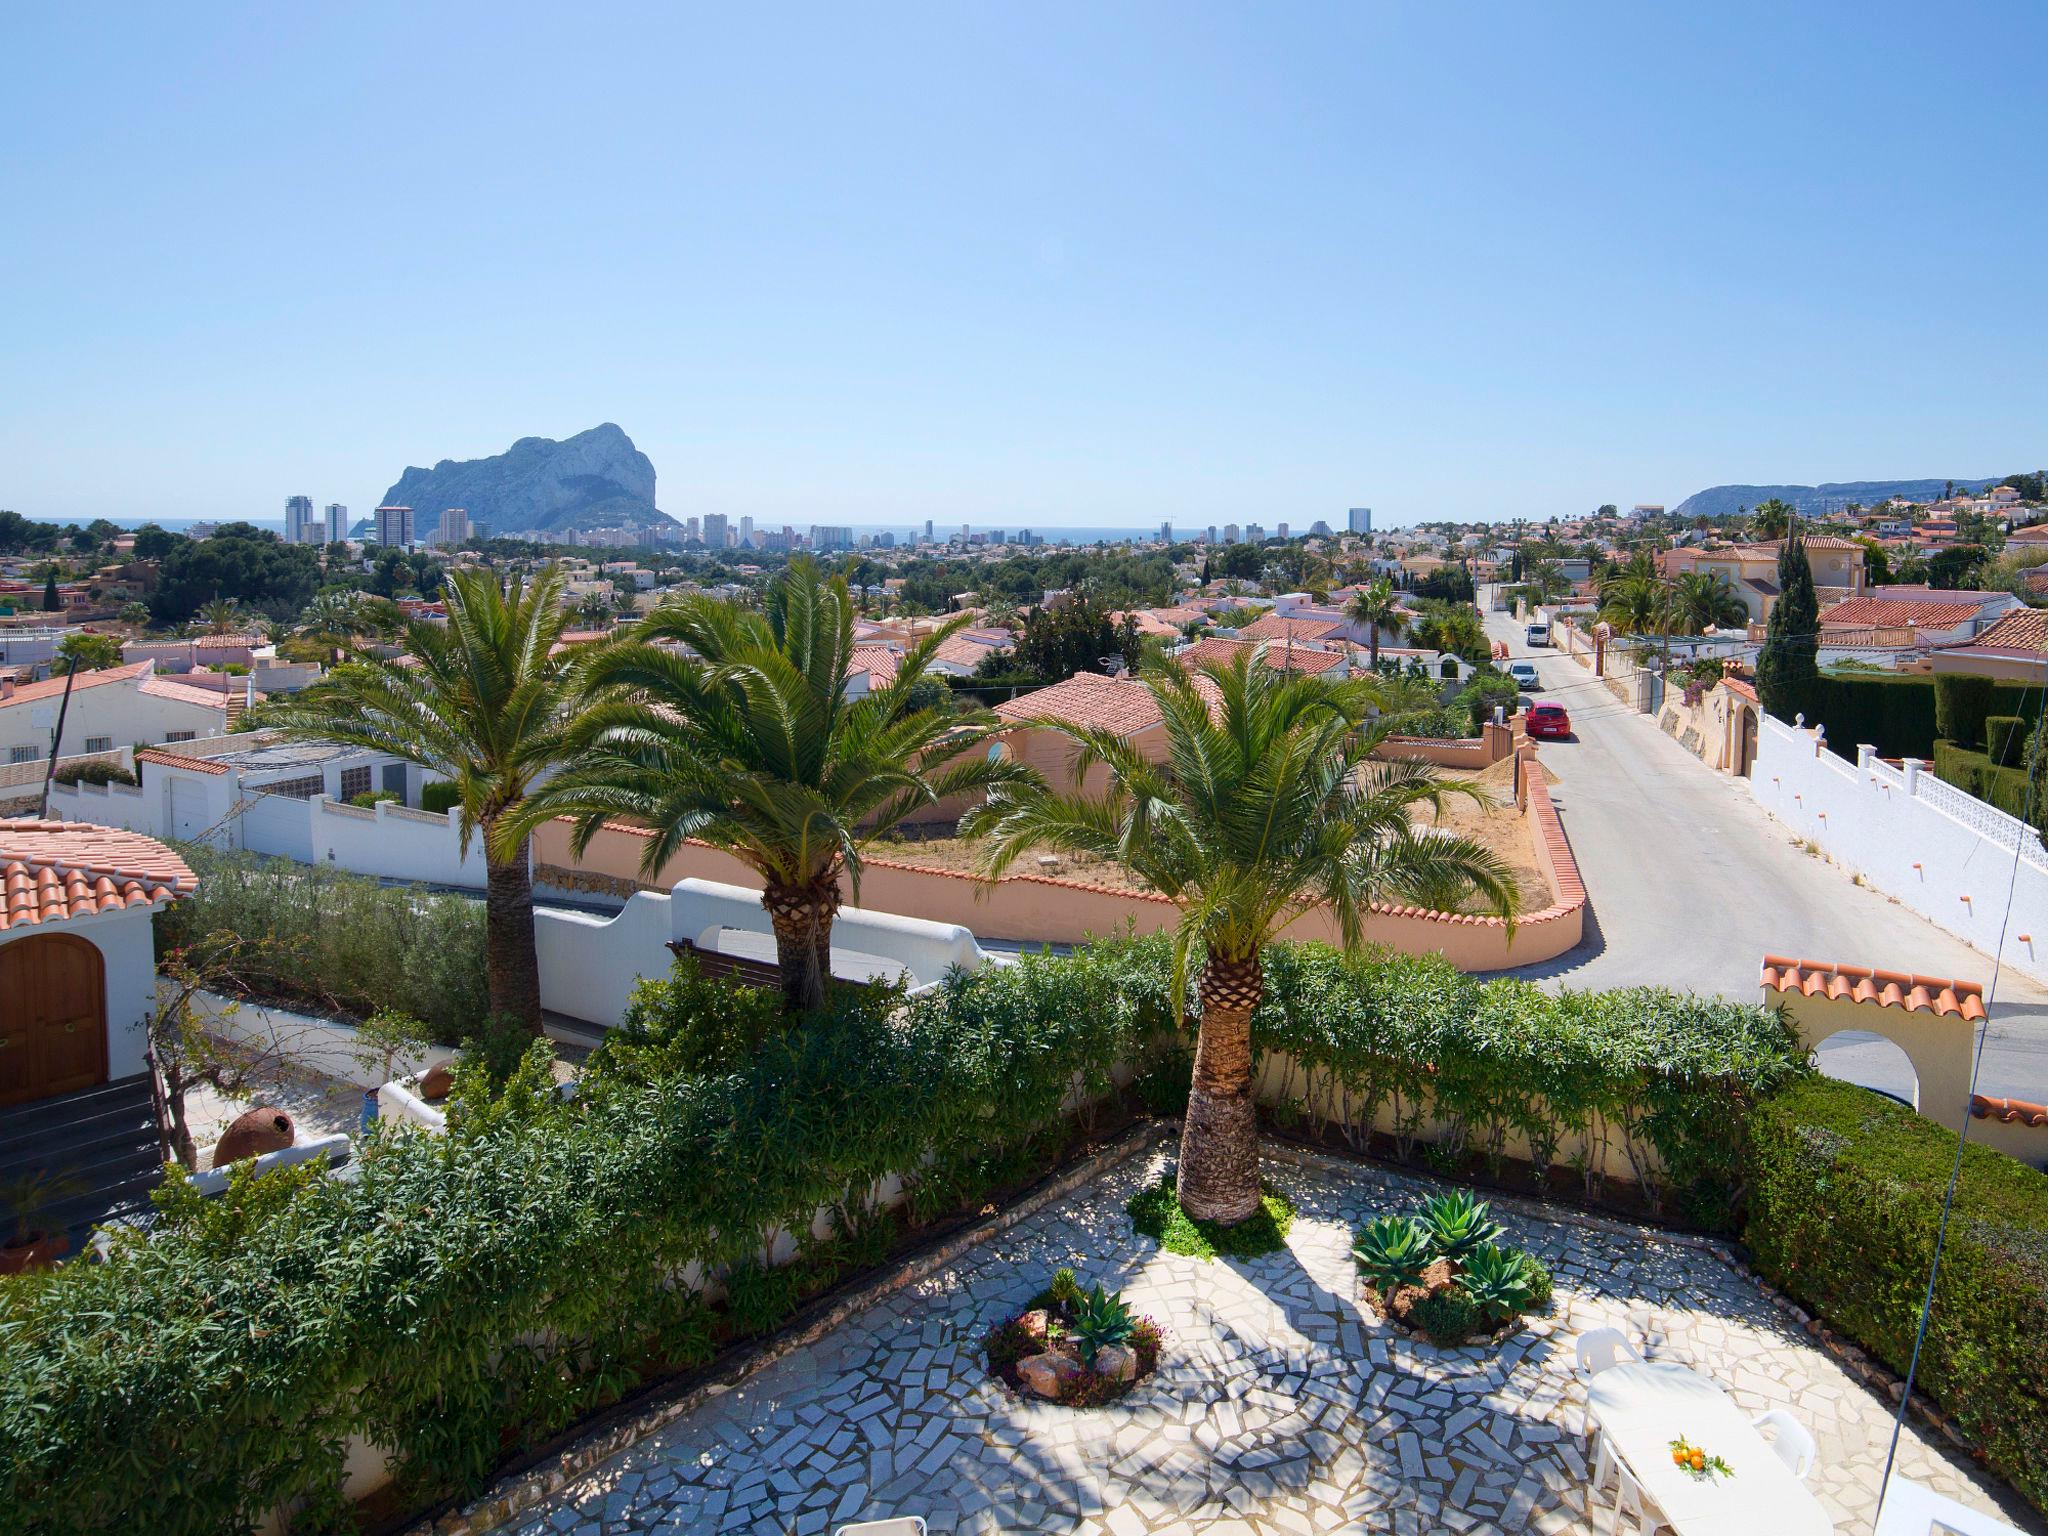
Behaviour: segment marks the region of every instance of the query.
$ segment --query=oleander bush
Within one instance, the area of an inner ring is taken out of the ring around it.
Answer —
[[[1747,1239],[1759,1271],[1901,1375],[1910,1359],[1957,1141],[1955,1134],[1896,1103],[1852,1085],[1815,1075],[1766,1099],[1750,1122]],[[1967,1147],[1916,1384],[1982,1449],[1987,1461],[2038,1509],[2048,1512],[2048,1176],[1987,1147]]]
[[[56,783],[68,786],[75,786],[81,783],[98,786],[113,784],[132,787],[140,783],[135,773],[115,762],[94,760],[81,763],[75,762],[60,765],[53,774]]]
[[[487,1014],[484,905],[480,900],[382,884],[375,878],[325,867],[182,844],[177,849],[199,876],[196,892],[155,917],[158,955],[220,931],[272,941],[241,981],[254,1000],[363,1017],[389,1007],[422,1019],[439,1043],[456,1044]]]

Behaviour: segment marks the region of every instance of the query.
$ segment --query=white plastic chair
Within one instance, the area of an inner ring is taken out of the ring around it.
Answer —
[[[1632,1516],[1638,1529],[1639,1536],[1652,1536],[1655,1531],[1669,1528],[1656,1505],[1648,1499],[1640,1485],[1626,1467],[1617,1460],[1614,1466],[1620,1480],[1614,1510],[1608,1526],[1609,1536],[1618,1536],[1624,1512]]]
[[[1598,1328],[1580,1335],[1576,1342],[1576,1370],[1581,1379],[1588,1379],[1627,1360],[1642,1364],[1644,1360],[1618,1328]]]
[[[926,1522],[921,1516],[906,1516],[846,1524],[836,1527],[835,1536],[927,1536]]]
[[[1817,1455],[1817,1443],[1803,1424],[1786,1410],[1772,1409],[1756,1416],[1752,1421],[1753,1427],[1770,1430],[1772,1448],[1784,1464],[1802,1481],[1807,1479]]]

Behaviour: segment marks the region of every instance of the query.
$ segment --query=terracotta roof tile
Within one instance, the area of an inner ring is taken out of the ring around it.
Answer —
[[[189,867],[161,842],[133,832],[90,824],[28,820],[0,820],[0,931],[19,926],[61,921],[139,905],[152,906],[190,894],[197,880]]]
[[[1969,642],[1972,647],[2002,646],[2030,652],[2048,652],[2048,610],[2020,609],[2003,616]]]
[[[1325,640],[1346,630],[1346,622],[1337,619],[1289,617],[1268,613],[1252,623],[1239,627],[1234,634],[1241,639],[1266,640],[1277,642],[1311,643]]]
[[[995,705],[994,714],[1013,725],[1046,717],[1082,727],[1109,730],[1126,737],[1158,723],[1163,718],[1150,688],[1140,681],[1078,672],[1067,680]]]
[[[1981,985],[1967,981],[1766,955],[1762,964],[1761,985],[1767,991],[1798,992],[1802,995],[1920,1011],[1976,1022],[1986,1018]]]
[[[871,687],[884,687],[896,677],[901,658],[899,653],[882,646],[855,646],[851,654],[851,670],[866,670],[870,675]]]
[[[79,673],[73,691],[117,683],[131,682],[149,675],[154,669],[154,661],[147,659],[118,667]],[[65,676],[55,676],[41,681],[17,686],[11,696],[0,701],[0,707],[11,707],[41,699],[61,697],[65,690],[66,680]]]
[[[2038,1128],[2048,1126],[2048,1106],[2011,1098],[1991,1097],[1972,1094],[1970,1112],[1974,1117],[1993,1119],[2007,1123],[2016,1123]]]
[[[1288,644],[1270,642],[1234,640],[1212,635],[1176,654],[1175,659],[1184,666],[1192,668],[1211,663],[1230,665],[1240,653],[1263,645],[1265,664],[1276,669],[1318,674],[1340,666],[1345,659],[1341,654],[1300,643]]]
[[[151,676],[143,679],[139,686],[140,692],[148,696],[224,710],[228,709],[231,701],[238,703],[243,701],[247,686],[245,678],[234,680],[241,685],[218,689],[176,681],[172,678]],[[255,696],[260,700],[266,696],[259,690]]]
[[[1821,615],[1822,628],[1861,626],[1903,626],[1910,623],[1932,628],[1948,628],[1974,620],[1980,611],[1980,604],[1915,598],[1895,599],[1863,597],[1839,603]]]
[[[226,764],[191,754],[183,754],[157,748],[141,748],[133,753],[136,764],[152,763],[191,770],[214,775],[224,775],[230,771]]]

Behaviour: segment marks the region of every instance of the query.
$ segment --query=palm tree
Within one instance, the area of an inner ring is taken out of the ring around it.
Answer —
[[[541,1015],[527,842],[533,821],[504,830],[523,808],[538,776],[564,759],[564,729],[571,702],[569,658],[555,648],[567,620],[560,569],[549,566],[529,582],[516,575],[503,585],[495,573],[482,569],[451,572],[446,596],[447,622],[410,621],[402,629],[400,658],[353,657],[306,691],[274,701],[265,708],[265,721],[302,738],[340,742],[394,755],[434,771],[457,786],[463,851],[480,833],[486,859],[488,984],[491,1010],[539,1032]]]
[[[201,633],[216,635],[227,635],[235,632],[241,622],[241,611],[238,604],[232,599],[215,598],[202,605],[196,617],[196,625]]]
[[[1391,581],[1384,577],[1379,577],[1360,588],[1346,609],[1346,616],[1354,622],[1366,624],[1368,631],[1369,665],[1375,672],[1379,666],[1380,627],[1398,628],[1400,611]]]
[[[1652,558],[1639,554],[1600,582],[1598,619],[1620,633],[1641,635],[1656,631],[1667,617],[1667,589]]]
[[[1691,635],[1701,634],[1716,627],[1744,623],[1748,616],[1748,610],[1725,577],[1706,571],[1691,571],[1678,575],[1668,588],[1667,608],[1671,626],[1675,632]]]
[[[1368,760],[1389,727],[1363,723],[1379,689],[1374,679],[1336,681],[1273,669],[1259,656],[1242,653],[1197,675],[1160,663],[1144,674],[1166,726],[1165,757],[1152,762],[1121,736],[1051,718],[1032,722],[1075,743],[1075,779],[1098,762],[1107,768],[1108,786],[1096,797],[1034,783],[1002,784],[962,822],[962,834],[990,838],[983,874],[993,880],[1029,849],[1045,847],[1116,860],[1180,906],[1173,953],[1176,998],[1199,953],[1201,1012],[1178,1174],[1180,1204],[1193,1217],[1232,1225],[1255,1213],[1259,1205],[1250,1021],[1262,995],[1261,951],[1296,915],[1326,903],[1348,948],[1360,945],[1368,903],[1377,896],[1440,900],[1451,887],[1480,893],[1490,910],[1512,919],[1517,897],[1509,869],[1480,843],[1414,824],[1409,813],[1417,805],[1440,811],[1453,793],[1485,800],[1477,787],[1445,781],[1426,763]]]
[[[586,594],[576,606],[575,615],[578,621],[593,629],[608,627],[613,622],[615,611],[613,600],[604,593],[593,591]]]
[[[330,589],[316,594],[301,613],[299,619],[299,634],[304,640],[327,647],[331,663],[339,663],[344,653],[353,649],[357,640],[370,631],[370,618],[361,594],[351,589]]]
[[[1787,536],[1795,509],[1780,498],[1772,497],[1757,506],[1750,514],[1750,528],[1753,536],[1762,542],[1781,539]]]
[[[794,1014],[823,1007],[830,983],[830,934],[844,874],[857,901],[864,848],[918,810],[951,796],[1020,780],[1030,771],[982,752],[990,715],[956,714],[920,704],[918,692],[938,645],[968,622],[964,616],[942,626],[903,655],[891,684],[859,698],[847,696],[855,608],[843,576],[825,580],[814,561],[801,557],[775,577],[762,613],[697,594],[663,605],[616,638],[590,647],[579,661],[578,684],[592,696],[569,735],[573,762],[512,815],[500,836],[520,836],[552,816],[574,815],[578,853],[609,817],[649,828],[642,869],[657,871],[686,840],[700,839],[735,855],[759,874],[775,938],[786,1009]]]

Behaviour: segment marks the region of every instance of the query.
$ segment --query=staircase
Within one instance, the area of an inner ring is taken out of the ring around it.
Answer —
[[[0,1110],[0,1240],[11,1239],[16,1230],[15,1184],[42,1171],[66,1185],[31,1217],[32,1226],[69,1233],[68,1259],[83,1252],[92,1227],[143,1208],[161,1176],[161,1154],[147,1074],[139,1074],[77,1092]]]

